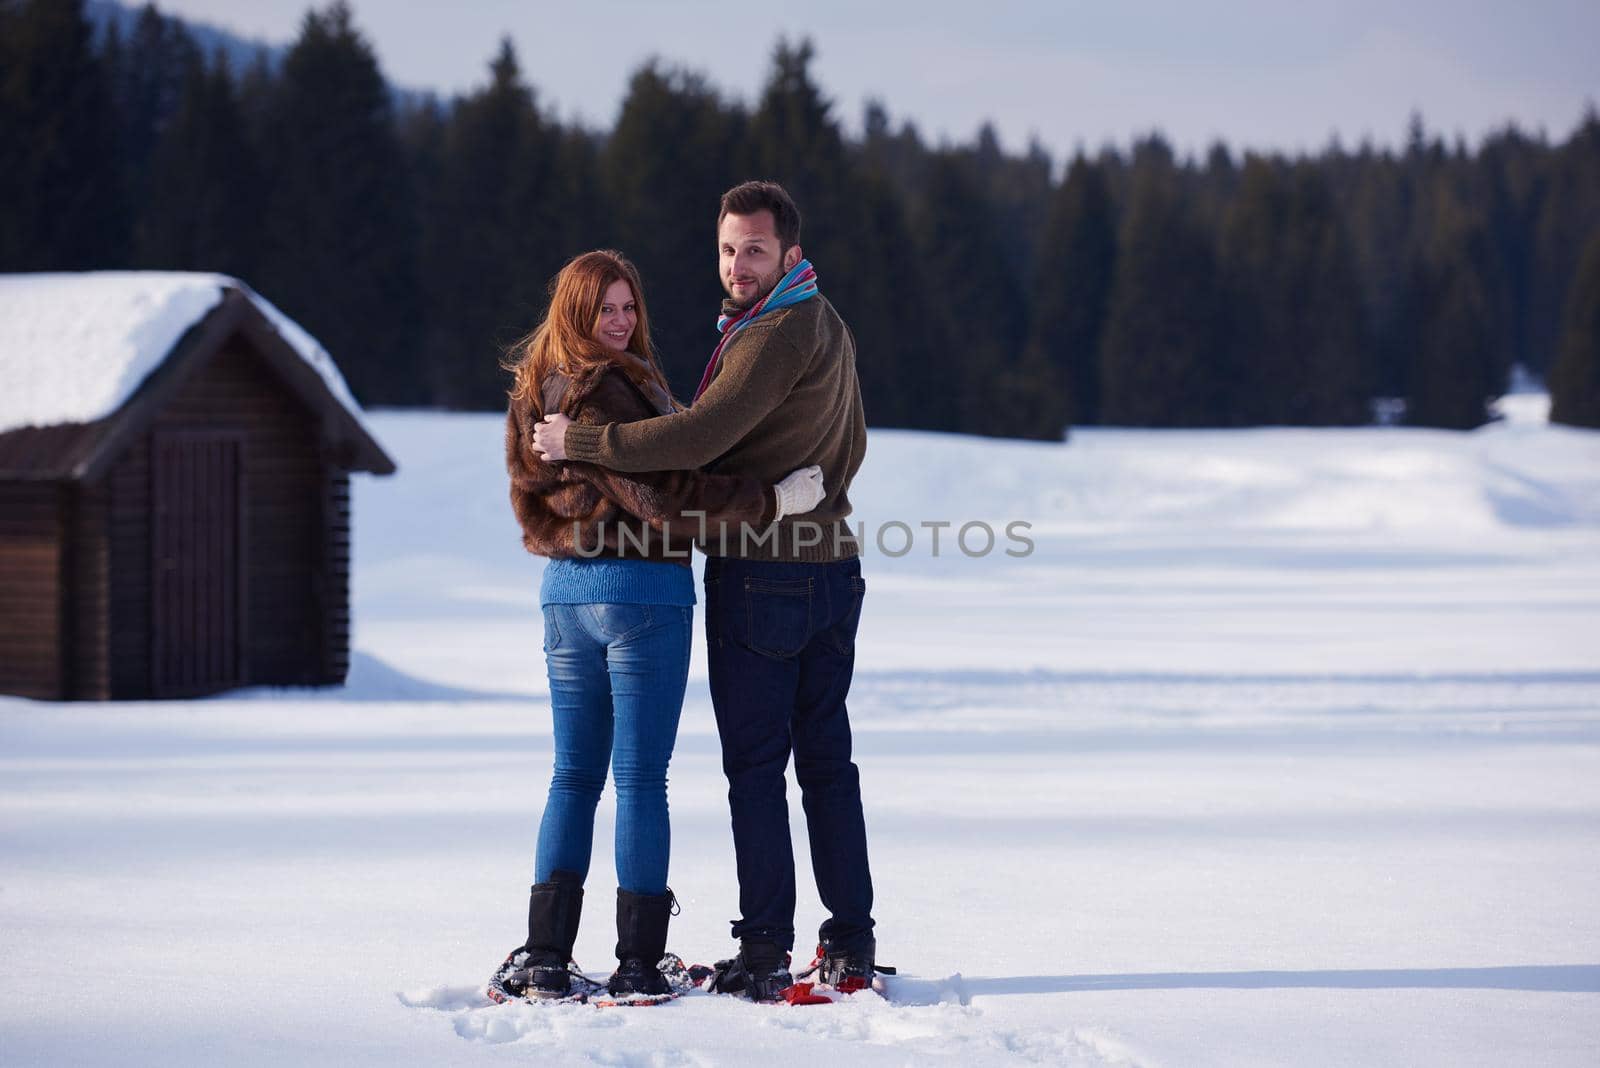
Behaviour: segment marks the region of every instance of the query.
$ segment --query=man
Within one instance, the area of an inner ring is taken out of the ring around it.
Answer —
[[[850,533],[848,489],[864,458],[866,438],[852,334],[818,287],[799,243],[801,216],[787,193],[774,182],[746,182],[723,195],[717,229],[721,281],[728,294],[718,326],[724,333],[689,410],[627,424],[577,425],[556,414],[537,427],[536,444],[547,458],[591,462],[622,471],[700,468],[767,479],[813,464],[822,468],[826,494],[813,512],[764,529],[709,529],[699,538],[705,551],[706,627],[711,688],[729,793],[740,892],[739,953],[713,977],[717,990],[774,1001],[792,983],[788,957],[794,941],[795,882],[784,775],[792,747],[818,890],[829,917],[820,927],[818,979],[847,991],[867,987],[875,971],[871,882],[857,768],[853,763],[846,700],[853,670],[855,637],[864,593],[857,541]]]

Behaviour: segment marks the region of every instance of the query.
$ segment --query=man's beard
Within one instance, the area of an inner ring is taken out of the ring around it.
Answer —
[[[757,278],[756,295],[744,300],[735,297],[725,284],[725,290],[733,304],[742,310],[748,310],[769,295],[788,270],[780,265],[769,276]]]

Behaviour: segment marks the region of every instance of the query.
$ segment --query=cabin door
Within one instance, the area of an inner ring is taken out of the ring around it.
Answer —
[[[152,691],[156,697],[188,696],[219,691],[244,683],[244,571],[242,531],[243,493],[243,438],[238,434],[208,431],[168,431],[156,433],[152,445]]]

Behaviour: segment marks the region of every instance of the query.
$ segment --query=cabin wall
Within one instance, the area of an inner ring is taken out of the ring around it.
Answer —
[[[62,697],[63,654],[61,637],[64,605],[61,575],[63,540],[63,489],[59,483],[5,482],[0,484],[0,692],[38,698]]]
[[[149,435],[143,435],[133,441],[107,473],[104,483],[107,506],[107,553],[110,571],[108,601],[110,625],[108,674],[112,698],[144,698],[150,695],[151,663],[151,599],[152,551],[151,545]]]
[[[108,493],[103,483],[66,487],[64,526],[66,534],[63,559],[63,602],[67,606],[62,635],[64,654],[64,698],[103,701],[111,696],[110,667],[109,557],[107,533]]]
[[[347,612],[345,579],[329,575],[331,534],[325,522],[331,498],[316,419],[244,339],[235,336],[173,393],[148,432],[130,444],[108,474],[112,583],[112,691],[118,697],[146,696],[152,679],[153,609],[151,524],[153,439],[165,431],[229,431],[243,437],[241,552],[244,576],[242,603],[243,681],[247,684],[305,685],[327,682],[332,658],[326,645],[330,621]]]
[[[351,561],[351,501],[349,472],[325,464],[323,477],[325,486],[323,558],[320,611],[323,619],[322,672],[321,683],[331,685],[343,684],[348,674],[351,619],[349,582]]]

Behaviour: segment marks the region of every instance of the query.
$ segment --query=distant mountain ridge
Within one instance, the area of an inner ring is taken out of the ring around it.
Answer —
[[[279,66],[288,44],[275,45],[256,39],[247,38],[226,29],[202,22],[191,21],[164,9],[157,3],[157,10],[165,17],[181,23],[209,58],[220,52],[226,54],[231,68],[236,72],[244,70],[255,62],[260,55],[265,54],[269,64],[275,70]],[[86,15],[93,27],[97,40],[101,39],[110,25],[114,25],[125,40],[131,33],[144,5],[119,3],[114,0],[88,0],[85,6]]]
[[[274,44],[248,37],[209,23],[193,21],[165,9],[157,2],[157,11],[164,17],[182,25],[209,59],[220,53],[226,54],[230,68],[237,75],[253,65],[264,54],[270,71],[277,72],[292,42]],[[93,28],[96,42],[102,40],[109,26],[114,24],[125,40],[131,33],[145,4],[139,3],[121,3],[116,0],[86,0],[85,13]],[[398,86],[385,75],[393,103],[399,110],[420,105],[439,96],[435,91]],[[314,1],[307,0],[308,10]],[[380,70],[383,58],[379,55]]]

